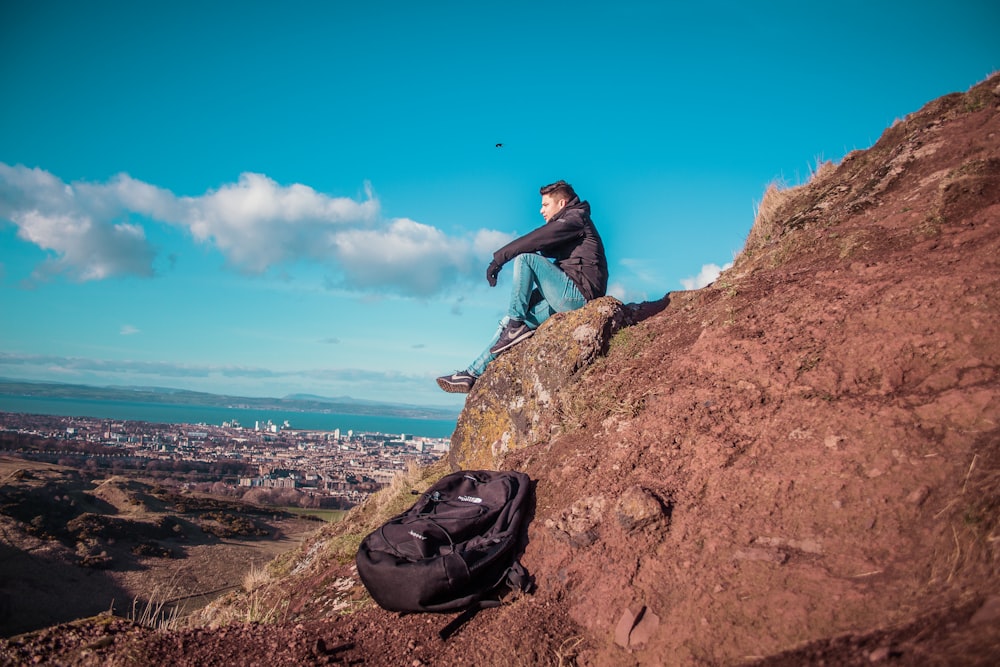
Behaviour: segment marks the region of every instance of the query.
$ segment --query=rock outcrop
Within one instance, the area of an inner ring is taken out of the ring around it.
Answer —
[[[575,428],[574,379],[607,351],[613,337],[617,332],[635,321],[633,311],[611,296],[595,300],[577,311],[556,314],[544,323],[533,337],[504,353],[491,363],[468,396],[452,439],[449,459],[454,469],[494,469],[500,466],[506,453],[548,441],[563,431]]]

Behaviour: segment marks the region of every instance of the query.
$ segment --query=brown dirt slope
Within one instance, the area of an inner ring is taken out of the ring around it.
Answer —
[[[537,481],[537,505],[523,562],[537,579],[538,592],[480,614],[445,644],[435,637],[448,616],[395,616],[373,606],[358,583],[349,559],[362,535],[409,502],[404,491],[424,486],[444,469],[419,472],[270,567],[271,581],[212,610],[202,626],[160,634],[111,621],[51,630],[5,643],[0,654],[16,661],[42,655],[58,664],[227,664],[237,654],[245,664],[506,665],[993,665],[1000,659],[1000,424],[1000,75],[964,93],[942,97],[888,130],[875,146],[820,169],[808,184],[789,190],[769,189],[743,253],[713,286],[625,309],[607,298],[559,319],[497,361],[469,396],[454,441],[453,462],[522,469]],[[275,611],[270,625],[226,623],[255,604]],[[572,371],[547,369],[576,355]]]
[[[222,591],[240,586],[250,565],[259,567],[298,545],[304,533],[315,532],[317,523],[263,508],[188,494],[177,494],[153,484],[117,476],[95,481],[89,474],[63,466],[0,456],[0,637],[18,634],[114,609],[119,614],[139,616],[146,610],[159,608],[164,614],[201,607]]]

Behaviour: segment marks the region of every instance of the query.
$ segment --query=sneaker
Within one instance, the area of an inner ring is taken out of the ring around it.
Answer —
[[[522,322],[515,320],[510,320],[505,327],[496,343],[490,349],[491,354],[497,355],[533,335],[534,331]]]
[[[442,390],[449,393],[469,393],[476,380],[477,377],[466,371],[459,371],[453,374],[436,378],[437,383]]]

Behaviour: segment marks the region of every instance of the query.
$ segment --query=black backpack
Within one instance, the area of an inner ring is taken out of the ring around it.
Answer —
[[[517,559],[522,550],[531,493],[530,479],[526,474],[514,471],[460,471],[445,476],[432,485],[411,508],[391,519],[363,540],[355,557],[359,576],[374,600],[384,609],[400,612],[439,612],[468,611],[498,604],[499,595],[509,589],[529,590],[531,581]]]

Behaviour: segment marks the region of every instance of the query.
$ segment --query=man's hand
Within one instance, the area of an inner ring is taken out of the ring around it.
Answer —
[[[487,281],[491,287],[495,287],[497,283],[497,278],[502,266],[493,261],[491,261],[487,269],[486,276]]]

